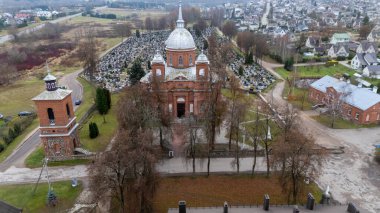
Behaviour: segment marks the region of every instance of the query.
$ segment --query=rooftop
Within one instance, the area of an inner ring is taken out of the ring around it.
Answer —
[[[59,89],[52,91],[48,91],[46,90],[41,93],[32,99],[33,101],[48,100],[62,100],[66,97],[72,93],[72,91],[70,90]]]
[[[333,87],[337,92],[342,93],[348,93],[344,101],[349,104],[362,110],[366,110],[376,104],[380,102],[380,95],[373,92],[368,88],[364,88],[358,87],[330,76],[326,76],[316,81],[309,86],[320,91],[326,94],[326,89],[329,87]]]

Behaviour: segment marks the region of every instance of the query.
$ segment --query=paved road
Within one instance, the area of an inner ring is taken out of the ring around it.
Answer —
[[[25,29],[19,32],[18,35],[18,36],[22,36],[21,35],[37,31],[44,27],[45,25],[45,23],[42,24],[31,28],[29,28]],[[56,23],[64,21],[75,17],[81,15],[81,13],[77,13],[79,14],[76,14],[60,18],[55,20],[49,21],[51,23]],[[12,35],[5,35],[0,37],[0,44],[7,42],[14,39]]]

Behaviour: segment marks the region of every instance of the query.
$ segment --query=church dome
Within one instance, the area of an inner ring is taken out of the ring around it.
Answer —
[[[166,46],[167,49],[182,50],[192,49],[196,49],[195,43],[193,37],[189,31],[184,27],[184,21],[182,17],[182,8],[181,3],[180,1],[179,10],[178,19],[176,23],[176,29],[173,31],[165,42]]]
[[[183,28],[176,28],[170,35],[166,41],[165,44],[166,44],[166,48],[171,49],[181,50],[186,49],[194,49],[196,48],[195,43],[193,37],[189,31],[187,29]]]

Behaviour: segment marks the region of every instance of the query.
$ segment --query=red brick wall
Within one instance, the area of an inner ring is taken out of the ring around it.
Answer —
[[[68,104],[70,109],[70,114],[72,118],[75,116],[74,113],[72,101],[71,94],[70,94],[62,100],[53,100],[35,101],[35,104],[37,108],[37,114],[40,120],[40,126],[50,126],[50,122],[48,116],[47,110],[48,108],[52,108],[54,113],[55,121],[55,125],[58,126],[64,126],[68,123],[70,118],[67,114],[66,108],[66,104]]]
[[[179,68],[187,68],[195,65],[196,55],[196,54],[195,50],[181,51],[168,50],[166,51],[167,57],[167,65],[172,67]],[[183,66],[180,66],[178,62],[179,62],[179,57],[182,56],[183,60]],[[189,62],[190,56],[192,57],[192,64],[191,66]],[[170,55],[172,58],[172,65],[170,65]]]

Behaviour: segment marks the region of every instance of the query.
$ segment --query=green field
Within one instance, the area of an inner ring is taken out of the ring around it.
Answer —
[[[76,188],[72,188],[71,181],[61,181],[59,182],[53,182],[52,185],[53,190],[58,200],[58,205],[55,207],[48,207],[46,204],[46,200],[48,189],[48,183],[43,183],[39,184],[35,194],[33,196],[33,191],[35,184],[9,185],[0,185],[0,199],[6,202],[19,208],[23,208],[23,212],[28,213],[34,213],[65,212],[69,209],[74,205],[76,199],[82,190],[83,188],[80,181]]]
[[[26,167],[31,168],[35,168],[42,167],[44,158],[45,158],[44,152],[42,147],[40,146],[26,158],[25,162],[24,162]],[[72,166],[82,164],[87,164],[92,161],[89,159],[73,159],[75,160],[55,161],[49,161],[48,166],[54,167],[55,166]]]
[[[117,108],[116,104],[119,98],[119,94],[112,94],[112,106],[109,112],[105,117],[106,123],[103,122],[103,116],[96,111],[93,114],[86,122],[82,124],[82,128],[80,130],[80,138],[82,146],[86,149],[90,151],[96,152],[105,150],[106,147],[109,143],[115,134],[117,130],[118,125],[117,116]],[[91,121],[97,124],[99,131],[99,136],[92,140],[89,136],[89,128],[88,126]]]
[[[77,78],[77,79],[81,84],[83,88],[83,93],[82,102],[75,112],[76,118],[77,116],[77,121],[81,120],[82,118],[91,107],[94,103],[95,95],[95,87],[92,85],[86,80],[80,77]]]
[[[324,65],[312,66],[298,66],[294,68],[296,68],[296,73],[301,77],[322,77],[326,75],[335,76],[340,76],[345,73],[347,73],[351,75],[352,76],[355,72],[354,70],[346,67],[342,65],[338,64],[338,65],[328,67]],[[279,73],[282,77],[286,79],[291,73],[295,71],[288,71],[283,68],[278,68],[274,70]]]
[[[128,16],[133,16],[137,17],[141,20],[145,20],[146,17],[150,17],[154,19],[160,18],[160,17],[169,15],[169,12],[161,10],[151,9],[139,10],[120,8],[102,8],[98,10],[98,11],[102,13],[108,13],[115,14],[118,18],[122,18]]]

